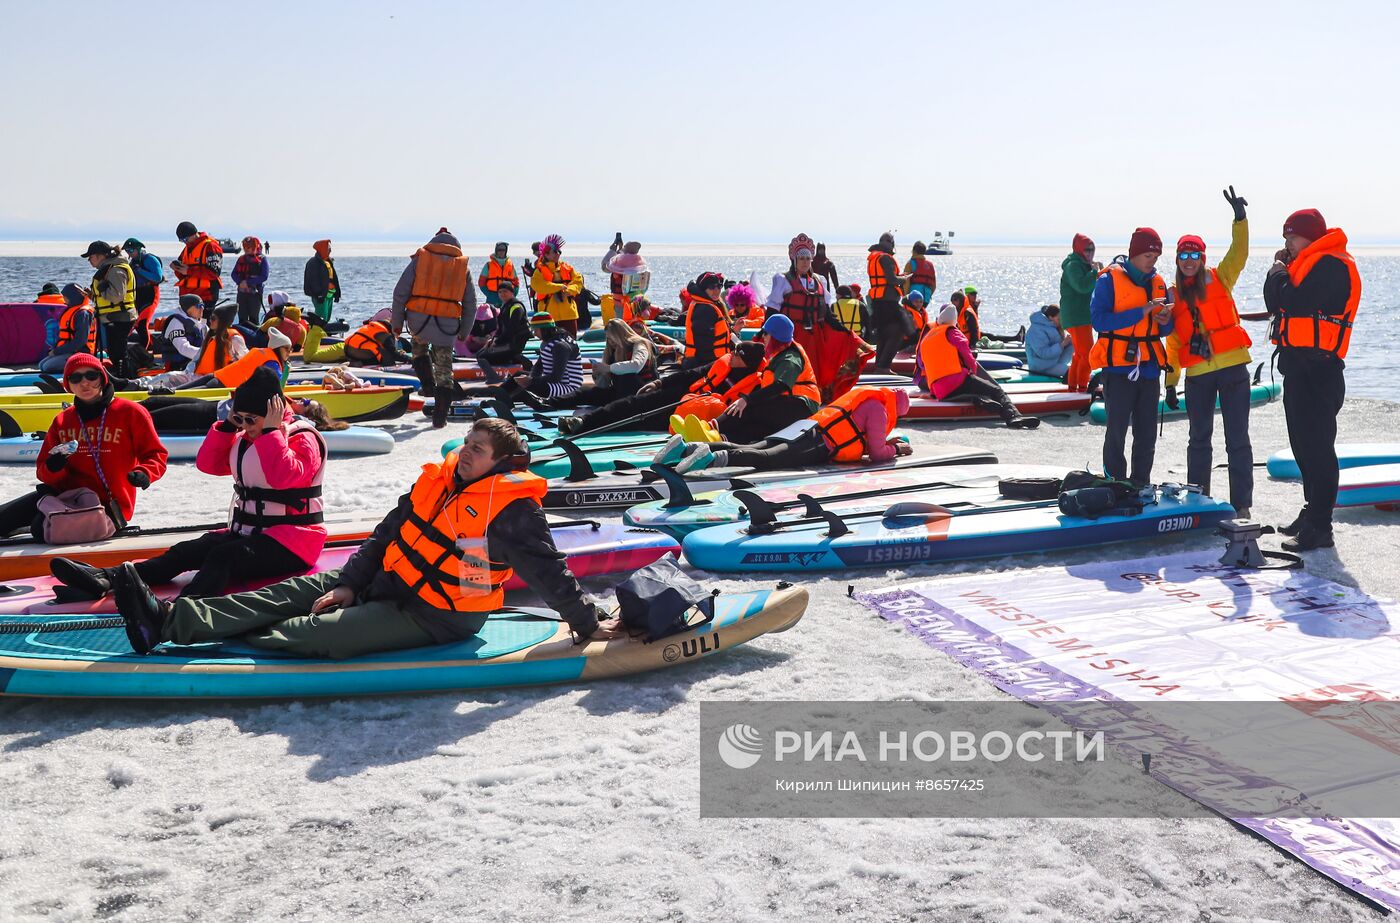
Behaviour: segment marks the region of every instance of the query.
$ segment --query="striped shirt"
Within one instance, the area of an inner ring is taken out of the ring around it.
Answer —
[[[566,336],[559,336],[542,343],[532,377],[533,381],[542,381],[547,385],[549,398],[568,397],[573,395],[581,389],[583,381],[583,365],[579,350],[573,338]]]

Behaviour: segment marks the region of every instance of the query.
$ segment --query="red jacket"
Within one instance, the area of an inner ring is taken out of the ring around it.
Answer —
[[[137,488],[128,481],[126,473],[138,469],[145,471],[153,484],[166,472],[168,452],[158,437],[149,413],[137,403],[116,396],[107,409],[104,424],[99,427],[100,419],[85,425],[86,441],[80,434],[81,422],[75,407],[69,407],[60,412],[47,432],[36,467],[37,479],[60,491],[85,487],[93,490],[102,498],[109,496],[97,474],[95,450],[108,486],[125,519],[130,520],[133,515]],[[52,447],[76,439],[80,445],[65,467],[56,472],[48,470],[46,460]]]

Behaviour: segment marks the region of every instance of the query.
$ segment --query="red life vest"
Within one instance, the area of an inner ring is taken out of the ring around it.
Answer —
[[[790,318],[797,326],[810,330],[819,322],[825,311],[825,292],[822,280],[813,275],[805,278],[799,276],[794,272],[790,271],[784,274],[789,287],[781,302],[781,312]]]
[[[910,280],[910,285],[924,285],[932,289],[936,288],[936,274],[934,266],[926,257],[914,257],[911,262],[913,263],[913,269]]]

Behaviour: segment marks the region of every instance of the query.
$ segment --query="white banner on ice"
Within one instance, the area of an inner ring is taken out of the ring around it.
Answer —
[[[1223,727],[1203,733],[1212,717],[1208,709],[1191,709],[1189,735],[1211,759],[1194,767],[1154,765],[1154,776],[1227,815],[1348,887],[1393,909],[1400,909],[1400,825],[1394,820],[1336,816],[1328,807],[1313,817],[1270,817],[1274,807],[1292,799],[1334,797],[1354,807],[1400,784],[1393,729],[1375,736],[1374,760],[1342,777],[1309,775],[1306,749],[1328,747],[1328,734],[1343,734],[1352,748],[1362,731],[1317,720],[1316,702],[1388,702],[1400,700],[1400,678],[1395,668],[1400,606],[1299,571],[1248,571],[1221,567],[1210,552],[1158,558],[1039,569],[1010,575],[998,573],[905,583],[859,595],[861,601],[1022,699],[1045,704],[1092,699],[1125,702],[1296,702],[1296,725],[1287,729]],[[1241,816],[1223,804],[1260,803],[1259,816]],[[1273,742],[1286,733],[1305,747],[1283,754]],[[1119,721],[1118,738],[1136,736],[1137,726]]]

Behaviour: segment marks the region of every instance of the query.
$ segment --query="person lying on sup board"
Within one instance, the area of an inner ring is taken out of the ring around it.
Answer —
[[[655,462],[665,464],[680,459],[675,470],[682,474],[711,467],[749,467],[759,470],[799,469],[838,462],[857,463],[867,456],[874,463],[887,462],[896,456],[911,454],[912,448],[906,441],[889,436],[898,417],[908,412],[909,396],[903,388],[858,386],[787,430],[748,445],[719,442],[699,442],[686,447],[683,436],[674,436],[658,454]]]
[[[504,607],[503,585],[515,572],[565,620],[579,640],[607,640],[626,636],[621,621],[587,600],[552,539],[539,502],[546,492],[546,480],[528,472],[528,446],[511,423],[494,418],[475,421],[461,449],[440,462],[426,464],[415,484],[341,570],[294,577],[256,591],[209,598],[162,601],[153,594],[133,564],[123,564],[114,581],[115,600],[134,651],[145,655],[162,642],[192,644],[237,637],[251,646],[307,657],[338,659],[462,640],[476,635],[491,612]]]

